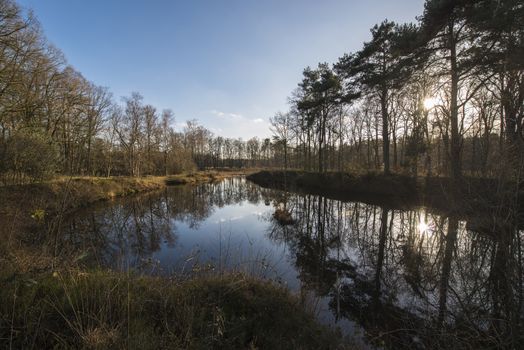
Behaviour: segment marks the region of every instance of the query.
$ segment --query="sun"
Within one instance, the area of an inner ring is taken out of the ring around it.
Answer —
[[[436,99],[431,97],[427,98],[425,98],[423,102],[424,108],[424,109],[428,110],[432,108],[436,105]]]
[[[429,227],[429,226],[425,221],[422,217],[418,225],[418,229],[420,233],[424,233],[428,231]]]

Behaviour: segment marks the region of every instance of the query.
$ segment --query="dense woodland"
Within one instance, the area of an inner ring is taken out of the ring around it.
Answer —
[[[304,69],[303,78],[289,99],[290,110],[271,117],[273,137],[269,139],[229,139],[214,135],[195,120],[189,121],[181,132],[174,129],[174,113],[169,110],[160,111],[145,103],[139,92],[120,99],[113,98],[108,88],[96,86],[69,65],[59,50],[47,42],[32,12],[24,12],[13,0],[0,0],[0,179],[5,183],[18,183],[43,179],[56,174],[109,176],[114,175],[165,175],[198,168],[217,167],[280,167],[320,171],[391,171],[414,175],[447,175],[457,179],[464,174],[488,177],[519,174],[522,164],[524,101],[524,6],[521,0],[502,0],[458,1],[428,0],[417,24],[398,24],[386,20],[371,29],[372,38],[359,51],[346,54],[334,64],[321,63],[317,67]]]
[[[169,110],[158,111],[155,107],[144,103],[141,94],[135,93],[118,101],[113,97],[108,88],[97,86],[89,81],[69,65],[60,51],[47,42],[37,21],[31,12],[25,13],[13,0],[0,0],[0,180],[5,183],[19,183],[44,179],[56,174],[109,176],[114,175],[165,175],[206,167],[234,167],[255,165],[245,160],[269,159],[272,145],[268,140],[260,141],[256,138],[245,142],[241,140],[217,137],[194,120],[188,121],[181,133],[174,130],[174,113]]]
[[[493,1],[489,0],[461,1],[428,0],[417,24],[398,24],[386,20],[371,29],[372,39],[364,44],[360,51],[344,55],[332,66],[322,62],[318,67],[304,69],[302,80],[290,98],[290,112],[277,114],[272,120],[275,135],[274,140],[287,146],[281,156],[287,166],[319,171],[356,169],[394,171],[412,174],[439,174],[458,178],[464,175],[497,176],[502,168],[519,171],[521,165],[524,107],[524,51],[523,32],[524,4],[518,0]]]

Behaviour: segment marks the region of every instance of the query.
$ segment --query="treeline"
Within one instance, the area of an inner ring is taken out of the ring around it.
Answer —
[[[324,172],[328,170],[352,171],[356,170],[448,175],[458,179],[461,175],[498,176],[501,170],[514,176],[522,169],[524,105],[524,39],[524,6],[521,0],[428,0],[417,24],[401,24],[385,21],[371,28],[372,38],[359,51],[345,55],[332,65],[325,63],[304,70],[302,80],[290,98],[290,111],[271,117],[273,139],[252,139],[247,141],[217,137],[195,121],[188,121],[181,132],[174,129],[174,116],[171,110],[158,111],[155,107],[145,104],[140,94],[136,93],[117,102],[107,88],[96,86],[68,65],[61,52],[47,42],[34,16],[21,10],[13,0],[0,0],[0,182],[17,183],[38,180],[58,174],[110,176],[115,175],[161,175],[208,167],[284,167]]]
[[[323,63],[303,71],[303,78],[290,98],[290,111],[277,114],[272,120],[274,142],[281,145],[281,151],[276,154],[284,166],[323,172],[327,170],[354,170],[393,171],[414,174],[440,174],[459,179],[462,175],[499,176],[501,169],[515,175],[522,169],[524,105],[524,1],[518,0],[426,0],[423,13],[416,24],[399,24],[385,20],[371,29],[372,38],[358,51],[344,55],[333,65]]]
[[[13,0],[0,0],[0,183],[20,183],[40,180],[58,174],[109,176],[114,175],[127,175],[138,176],[152,174],[161,175],[207,167],[267,166],[273,152],[273,147],[269,140],[252,139],[247,141],[217,137],[195,121],[189,121],[180,133],[174,130],[174,116],[171,110],[158,111],[154,106],[145,104],[141,95],[135,92],[118,104],[107,88],[96,86],[69,65],[60,51],[47,42],[36,19],[31,12],[24,12]]]

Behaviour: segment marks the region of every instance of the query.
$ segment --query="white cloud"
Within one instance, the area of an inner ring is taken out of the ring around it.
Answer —
[[[211,110],[210,113],[217,116],[222,117],[226,114],[225,113],[220,111],[215,110]]]
[[[257,136],[261,138],[269,136],[269,130],[267,122],[264,118],[258,117],[249,117],[243,114],[224,111],[216,109],[212,109],[204,112],[204,115],[199,118],[204,126],[208,127],[215,135],[224,137],[241,138],[246,140],[252,137]],[[260,115],[258,112],[254,115]]]
[[[217,127],[210,127],[209,130],[216,136],[223,136],[224,132],[225,131],[221,128]]]
[[[224,112],[216,110],[211,110],[210,113],[216,116],[221,117],[225,117],[231,119],[242,119],[244,118],[243,115],[235,113]]]
[[[223,223],[229,221],[234,221],[242,219],[245,216],[233,216],[235,217],[225,218],[221,218],[218,220],[214,222],[216,223]]]
[[[242,115],[233,113],[229,113],[228,116],[234,119],[242,119],[243,117]]]

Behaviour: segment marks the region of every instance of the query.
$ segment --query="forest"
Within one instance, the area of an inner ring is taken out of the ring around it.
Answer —
[[[303,78],[289,98],[289,111],[276,113],[271,119],[273,138],[242,140],[216,136],[195,120],[188,121],[182,131],[174,130],[174,112],[145,104],[139,92],[118,100],[104,87],[96,86],[69,65],[59,50],[47,42],[37,21],[31,13],[25,13],[12,1],[2,1],[0,29],[1,60],[0,175],[4,183],[20,183],[44,179],[57,174],[106,176],[117,175],[166,175],[197,168],[224,167],[276,167],[319,171],[379,171],[418,175],[429,174],[458,178],[464,175],[485,177],[516,176],[521,170],[524,113],[523,40],[523,9],[520,1],[486,1],[427,1],[418,23],[399,24],[386,20],[370,29],[372,37],[359,51],[345,54],[334,64],[323,63],[303,70]]]
[[[290,112],[277,114],[272,120],[275,134],[274,140],[284,144],[284,163],[292,167],[318,171],[358,169],[403,172],[416,176],[420,174],[434,174],[459,178],[464,174],[473,176],[498,177],[503,170],[517,175],[522,164],[523,78],[522,4],[518,1],[427,1],[417,24],[398,24],[386,20],[371,29],[372,39],[359,51],[344,55],[332,66],[326,63],[304,69],[303,79],[290,97]]]
[[[5,184],[17,184],[45,180],[57,175],[83,175],[100,176],[123,175],[133,176],[174,174],[206,167],[230,167],[251,166],[270,159],[273,145],[267,140],[260,141],[256,138],[245,142],[238,139],[231,139],[215,136],[195,120],[188,121],[182,131],[174,131],[174,113],[170,110],[159,111],[153,106],[144,104],[142,96],[137,92],[119,100],[113,97],[108,88],[95,85],[70,66],[59,49],[48,43],[35,17],[30,12],[26,13],[12,0],[3,0],[0,4],[1,87],[0,146],[0,179]]]

